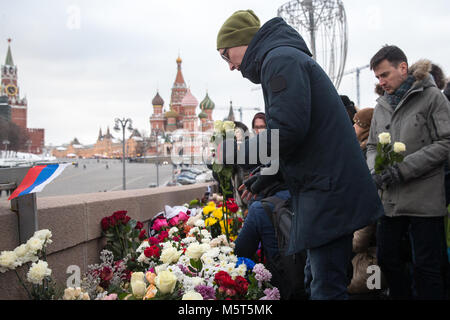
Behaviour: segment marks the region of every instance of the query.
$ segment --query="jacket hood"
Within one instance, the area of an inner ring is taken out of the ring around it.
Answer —
[[[302,51],[308,55],[312,56],[304,40],[297,31],[287,24],[282,18],[277,17],[270,20],[263,25],[255,35],[249,45],[243,58],[240,69],[243,77],[248,79],[254,83],[261,83],[260,73],[263,61],[268,52],[273,49],[282,46],[288,46],[296,48]]]

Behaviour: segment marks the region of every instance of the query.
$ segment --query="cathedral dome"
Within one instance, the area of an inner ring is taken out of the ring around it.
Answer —
[[[159,92],[157,92],[156,96],[153,98],[152,103],[153,106],[162,106],[164,105],[164,101],[160,95],[159,96]]]
[[[190,90],[191,89],[188,89],[185,96],[183,98],[181,102],[181,105],[185,107],[188,106],[192,106],[196,107],[198,105],[198,101],[192,94]]]
[[[177,111],[171,110],[167,112],[166,111],[165,116],[167,118],[176,118],[180,115],[176,112]]]
[[[213,101],[212,101],[207,92],[206,96],[200,104],[200,109],[205,110],[211,109],[210,110],[214,109],[215,105]]]
[[[203,119],[208,117],[208,116],[203,110],[198,116],[198,118]]]

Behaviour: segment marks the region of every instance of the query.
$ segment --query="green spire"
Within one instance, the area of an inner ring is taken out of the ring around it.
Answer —
[[[5,65],[14,66],[13,58],[12,57],[10,45],[8,44],[8,49],[6,58],[5,63]],[[8,43],[10,43],[11,41],[11,39],[8,39]]]

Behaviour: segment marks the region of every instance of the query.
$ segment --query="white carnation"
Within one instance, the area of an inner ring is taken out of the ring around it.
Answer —
[[[44,279],[46,276],[50,276],[52,271],[48,267],[48,263],[45,261],[40,260],[36,263],[33,263],[29,270],[27,274],[27,280],[32,283],[35,284],[41,284]]]
[[[169,237],[172,237],[175,233],[179,232],[179,229],[177,227],[173,227],[169,230],[168,235],[169,233]]]
[[[26,244],[28,248],[29,251],[33,252],[33,254],[35,254],[39,251],[43,249],[44,242],[45,241],[37,237],[33,237],[29,239]]]
[[[0,255],[0,270],[2,273],[7,271],[9,269],[14,269],[18,266],[16,253],[13,251],[2,251]]]
[[[43,230],[36,231],[33,236],[34,237],[38,238],[44,241],[48,240],[47,241],[47,244],[49,244],[53,242],[49,239],[53,236],[52,235],[51,231],[47,229],[43,229]]]
[[[195,221],[194,224],[195,227],[205,227],[205,221],[201,219],[199,219]]]

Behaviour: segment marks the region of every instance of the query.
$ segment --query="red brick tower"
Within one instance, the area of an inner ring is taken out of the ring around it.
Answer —
[[[4,95],[8,96],[8,103],[11,107],[11,121],[24,129],[28,128],[27,127],[27,102],[26,98],[21,99],[18,85],[17,68],[14,64],[12,56],[11,49],[10,45],[11,39],[8,39],[8,48],[6,57],[5,64],[1,66],[1,76],[0,95]]]
[[[177,128],[183,128],[182,121],[184,114],[184,110],[181,104],[182,100],[186,94],[187,88],[181,69],[182,58],[178,57],[176,61],[177,65],[177,73],[175,81],[172,88],[171,100],[170,105],[170,109],[178,114],[178,116],[176,120],[177,124]]]
[[[6,95],[8,98],[8,103],[11,107],[11,122],[26,130],[29,137],[29,141],[24,150],[21,151],[39,154],[43,152],[45,135],[45,129],[31,129],[27,127],[27,101],[26,97],[20,99],[20,92],[18,84],[18,74],[17,72],[18,68],[14,64],[10,47],[11,39],[8,39],[8,47],[5,64],[1,66],[0,96]]]

